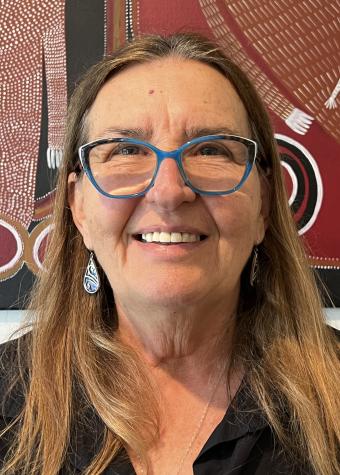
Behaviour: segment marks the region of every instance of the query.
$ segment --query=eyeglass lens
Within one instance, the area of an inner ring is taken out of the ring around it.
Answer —
[[[128,195],[143,192],[150,184],[155,173],[157,165],[157,153],[147,146],[128,142],[111,142],[97,145],[89,150],[88,165],[97,184],[103,191],[112,195]],[[185,175],[193,187],[203,191],[216,192],[223,192],[231,190],[240,183],[244,174],[249,158],[248,148],[244,143],[230,139],[222,139],[197,143],[187,147],[182,153],[182,164]]]

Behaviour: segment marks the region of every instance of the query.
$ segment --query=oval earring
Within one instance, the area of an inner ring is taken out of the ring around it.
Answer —
[[[256,245],[254,248],[254,250],[253,257],[251,266],[250,277],[250,284],[253,288],[259,279],[259,266],[258,253],[258,249]]]
[[[94,294],[97,293],[100,287],[100,281],[98,272],[97,267],[95,261],[93,252],[91,251],[89,259],[84,276],[83,281],[83,285],[86,292],[90,294]]]

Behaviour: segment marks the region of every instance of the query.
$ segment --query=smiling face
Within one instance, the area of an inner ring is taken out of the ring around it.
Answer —
[[[177,308],[190,305],[213,306],[237,301],[241,272],[254,246],[263,240],[265,229],[261,192],[261,181],[255,167],[241,189],[233,194],[224,196],[199,196],[185,185],[174,160],[167,158],[162,162],[154,186],[143,197],[130,199],[112,199],[99,194],[84,174],[78,179],[70,175],[70,203],[75,223],[83,236],[86,247],[94,252],[109,280],[118,304],[126,307],[130,304],[147,308],[149,304]],[[245,108],[230,82],[220,73],[204,63],[176,58],[166,58],[149,63],[131,66],[108,81],[100,91],[87,117],[88,141],[104,138],[128,136],[146,140],[162,150],[173,150],[196,136],[228,132],[252,138]],[[171,245],[153,241],[158,241],[175,241]]]

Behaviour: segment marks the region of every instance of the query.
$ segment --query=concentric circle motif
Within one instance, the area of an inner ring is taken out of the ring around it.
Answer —
[[[1,244],[0,249],[0,281],[6,280],[14,276],[21,268],[24,262],[23,258],[27,233],[26,229],[17,221],[10,218],[6,215],[0,214],[0,240]]]
[[[37,225],[33,230],[30,235],[30,245],[28,250],[25,254],[25,261],[27,265],[33,273],[37,273],[43,269],[43,262],[45,255],[49,234],[52,228],[50,220],[44,220]]]
[[[285,178],[288,195],[289,204],[293,212],[299,233],[301,235],[308,231],[312,227],[316,220],[322,204],[323,196],[323,184],[318,166],[313,156],[305,147],[295,140],[287,136],[280,134],[275,134],[281,158],[281,163],[284,169],[285,174]]]

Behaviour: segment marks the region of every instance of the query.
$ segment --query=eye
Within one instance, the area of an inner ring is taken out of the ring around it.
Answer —
[[[136,155],[142,152],[141,148],[139,146],[135,145],[120,145],[122,146],[118,146],[112,151],[112,155]]]
[[[211,145],[204,145],[206,146],[202,146],[198,151],[199,154],[204,155],[219,155],[223,152],[220,147],[218,147]]]
[[[205,143],[199,146],[198,146],[195,152],[196,155],[205,156],[213,156],[226,157],[230,157],[232,156],[232,152],[223,144],[219,143],[213,144],[215,143],[208,144],[210,143]]]

